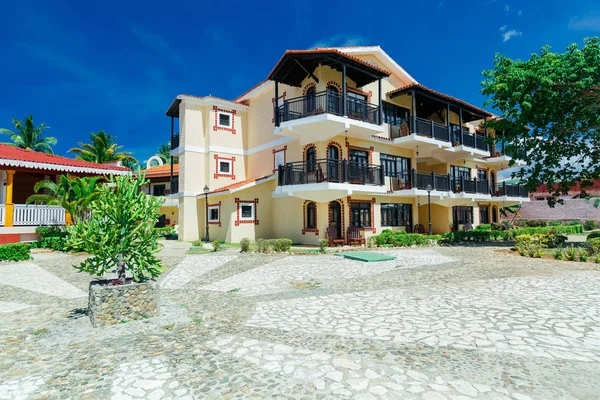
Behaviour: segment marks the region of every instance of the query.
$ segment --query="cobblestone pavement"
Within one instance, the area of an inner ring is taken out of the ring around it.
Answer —
[[[191,256],[165,254],[166,273],[161,277],[160,317],[94,329],[87,318],[87,288],[91,278],[70,267],[84,257],[53,253],[37,253],[30,262],[0,264],[0,399],[210,399],[233,398],[332,399],[600,399],[600,268],[593,264],[522,258],[495,247],[452,247],[389,251],[397,260],[378,263],[363,263],[326,255],[311,256],[240,254],[234,250]]]

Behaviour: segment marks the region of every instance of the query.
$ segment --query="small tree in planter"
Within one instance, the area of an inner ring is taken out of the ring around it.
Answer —
[[[114,269],[119,277],[115,280],[99,280],[90,283],[89,308],[90,317],[94,326],[110,325],[118,322],[157,315],[157,302],[155,297],[156,283],[152,278],[158,277],[163,270],[159,260],[155,255],[158,250],[158,234],[154,228],[161,203],[160,199],[147,195],[141,191],[141,186],[146,183],[145,176],[138,171],[138,176],[112,176],[105,185],[101,185],[97,199],[90,206],[90,217],[70,228],[71,233],[68,244],[74,247],[82,248],[92,255],[75,268],[93,275],[101,276]],[[127,272],[132,276],[127,279]]]

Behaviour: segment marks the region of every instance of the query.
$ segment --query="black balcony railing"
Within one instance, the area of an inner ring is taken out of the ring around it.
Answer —
[[[331,182],[374,185],[384,185],[383,169],[379,166],[364,164],[345,160],[323,159],[319,159],[314,161],[293,162],[279,166],[278,172],[278,182],[279,186]]]
[[[497,196],[520,197],[528,197],[528,192],[525,186],[521,185],[509,184],[503,183],[498,186]]]
[[[393,139],[406,136],[412,133],[442,141],[451,143],[455,145],[463,145],[467,147],[475,148],[489,152],[489,146],[486,137],[480,134],[471,134],[467,129],[460,129],[458,125],[451,124],[449,129],[447,125],[441,124],[434,121],[418,117],[414,118],[401,119],[394,124],[390,125],[390,138]]]
[[[170,149],[173,150],[179,147],[180,137],[179,133],[174,133],[170,145]]]
[[[294,98],[287,100],[277,108],[279,115],[279,121],[284,122],[326,113],[340,116],[344,116],[344,107],[343,96],[330,92],[324,91],[310,95]],[[347,98],[347,116],[350,118],[378,125],[380,125],[378,106],[355,98]]]
[[[520,159],[520,160],[524,159],[524,153],[518,150],[511,150],[513,151],[508,150],[508,144],[504,141],[498,141],[491,146],[491,157],[495,157],[506,156],[516,159]]]

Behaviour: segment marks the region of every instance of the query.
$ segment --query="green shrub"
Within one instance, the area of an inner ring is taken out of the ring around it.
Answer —
[[[246,253],[249,251],[251,242],[250,239],[246,238],[244,238],[240,241],[240,245],[241,251],[242,253]]]
[[[170,235],[174,233],[174,229],[171,227],[162,227],[158,228],[154,228],[155,233],[158,235],[158,236],[163,237]]]
[[[578,220],[571,220],[573,221],[569,221],[567,225],[570,226],[580,225],[582,223]]]
[[[556,229],[550,227],[550,231],[546,234],[542,234],[547,245],[547,247],[552,248],[562,247],[568,238],[564,235],[558,233]]]
[[[551,220],[548,222],[548,226],[559,226],[563,225],[561,220]]]
[[[476,230],[491,230],[491,224],[481,224],[475,227]]]
[[[584,225],[584,229],[587,231],[590,231],[595,229],[599,226],[598,225],[597,221],[593,220],[586,220],[583,225]]]
[[[36,227],[35,231],[39,236],[40,240],[45,238],[56,237],[64,238],[67,236],[67,232],[63,227],[53,226],[45,227],[47,226]]]
[[[328,243],[328,239],[322,238],[324,239],[320,239],[319,243],[320,251],[324,253],[325,252],[329,242]]]
[[[66,251],[66,239],[62,237],[47,237],[38,241],[38,248],[47,248],[56,251]]]
[[[579,261],[583,262],[587,262],[589,255],[588,251],[584,249],[580,249],[579,252]]]
[[[591,255],[599,255],[600,253],[600,238],[594,238],[592,239],[587,241],[586,244],[587,249]]]
[[[213,248],[213,252],[217,252],[221,246],[222,246],[223,242],[217,239],[217,240],[212,241],[211,244]]]
[[[554,253],[553,255],[555,260],[563,260],[564,258],[562,249],[558,248]]]
[[[575,261],[575,260],[577,256],[577,252],[575,248],[574,248],[572,244],[571,247],[566,248],[565,252],[564,253],[564,259],[568,261]]]
[[[276,252],[289,252],[290,249],[292,244],[292,240],[291,239],[283,238],[276,238],[278,239],[273,239],[269,240],[270,245],[272,249]]]
[[[257,252],[262,253],[267,253],[269,250],[270,244],[268,240],[261,238],[257,239],[256,240],[256,244]]]
[[[589,233],[587,237],[586,241],[589,241],[593,239],[600,238],[600,231],[596,231]]]
[[[377,243],[376,238],[375,236],[371,236],[367,238],[367,247],[371,248],[376,247]]]
[[[524,234],[516,237],[515,240],[515,247],[521,256],[527,256],[537,258],[541,258],[543,254],[543,249],[547,247],[547,244],[545,235],[534,235]]]
[[[375,242],[378,246],[389,247],[401,247],[420,246],[424,246],[432,244],[442,240],[444,236],[440,235],[434,235],[430,236],[421,234],[413,233],[409,234],[404,231],[392,231],[387,229],[378,234],[380,235],[373,236]]]
[[[600,264],[600,253],[598,256],[597,254],[594,258],[594,262],[598,264],[599,262]]]
[[[27,260],[31,258],[30,253],[31,246],[27,243],[15,243],[11,244],[4,244],[0,245],[0,261],[20,261]]]
[[[494,230],[505,230],[506,228],[507,227],[503,224],[499,223],[492,223],[491,225],[491,229]]]

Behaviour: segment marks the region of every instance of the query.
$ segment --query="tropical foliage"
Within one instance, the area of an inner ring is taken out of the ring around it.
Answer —
[[[33,120],[33,116],[29,114],[22,122],[15,119],[11,120],[14,126],[14,131],[6,128],[0,128],[0,134],[8,135],[11,138],[12,144],[19,148],[53,154],[52,146],[57,144],[57,139],[53,137],[44,136],[44,131],[50,128],[43,123],[36,127]]]
[[[161,199],[146,195],[140,188],[147,182],[142,171],[138,169],[137,176],[119,176],[111,177],[107,184],[99,187],[100,195],[91,205],[90,218],[71,227],[67,246],[84,249],[94,256],[85,260],[75,268],[94,275],[101,276],[116,267],[119,283],[125,283],[128,269],[136,282],[159,276],[163,268],[155,254],[158,250],[158,234],[154,228],[161,203]]]
[[[163,161],[166,164],[170,164],[171,160],[170,151],[170,142],[166,143],[164,143],[159,146],[157,154]]]
[[[37,182],[34,187],[35,194],[28,197],[26,204],[37,203],[62,206],[70,215],[73,219],[75,223],[79,222],[89,211],[91,203],[99,196],[98,185],[99,177],[72,177],[68,175],[61,175],[58,183],[47,180]]]
[[[502,55],[495,55],[494,69],[483,71],[482,93],[490,97],[486,104],[500,111],[503,118],[489,121],[488,125],[505,134],[509,151],[522,153],[527,165],[513,175],[524,180],[529,190],[533,190],[541,184],[547,184],[552,195],[549,201],[551,205],[559,201],[558,196],[566,193],[576,182],[580,182],[583,190],[590,185],[592,180],[600,177],[600,37],[585,39],[583,49],[572,43],[563,54],[551,52],[548,46],[542,48],[539,54],[532,54],[529,60],[514,60]]]
[[[120,151],[123,146],[117,145],[116,142],[117,137],[105,132],[102,130],[97,133],[90,133],[90,143],[86,143],[78,142],[79,147],[70,149],[69,152],[76,154],[76,158],[87,161],[99,163],[103,163],[113,161],[136,161],[131,152]]]

